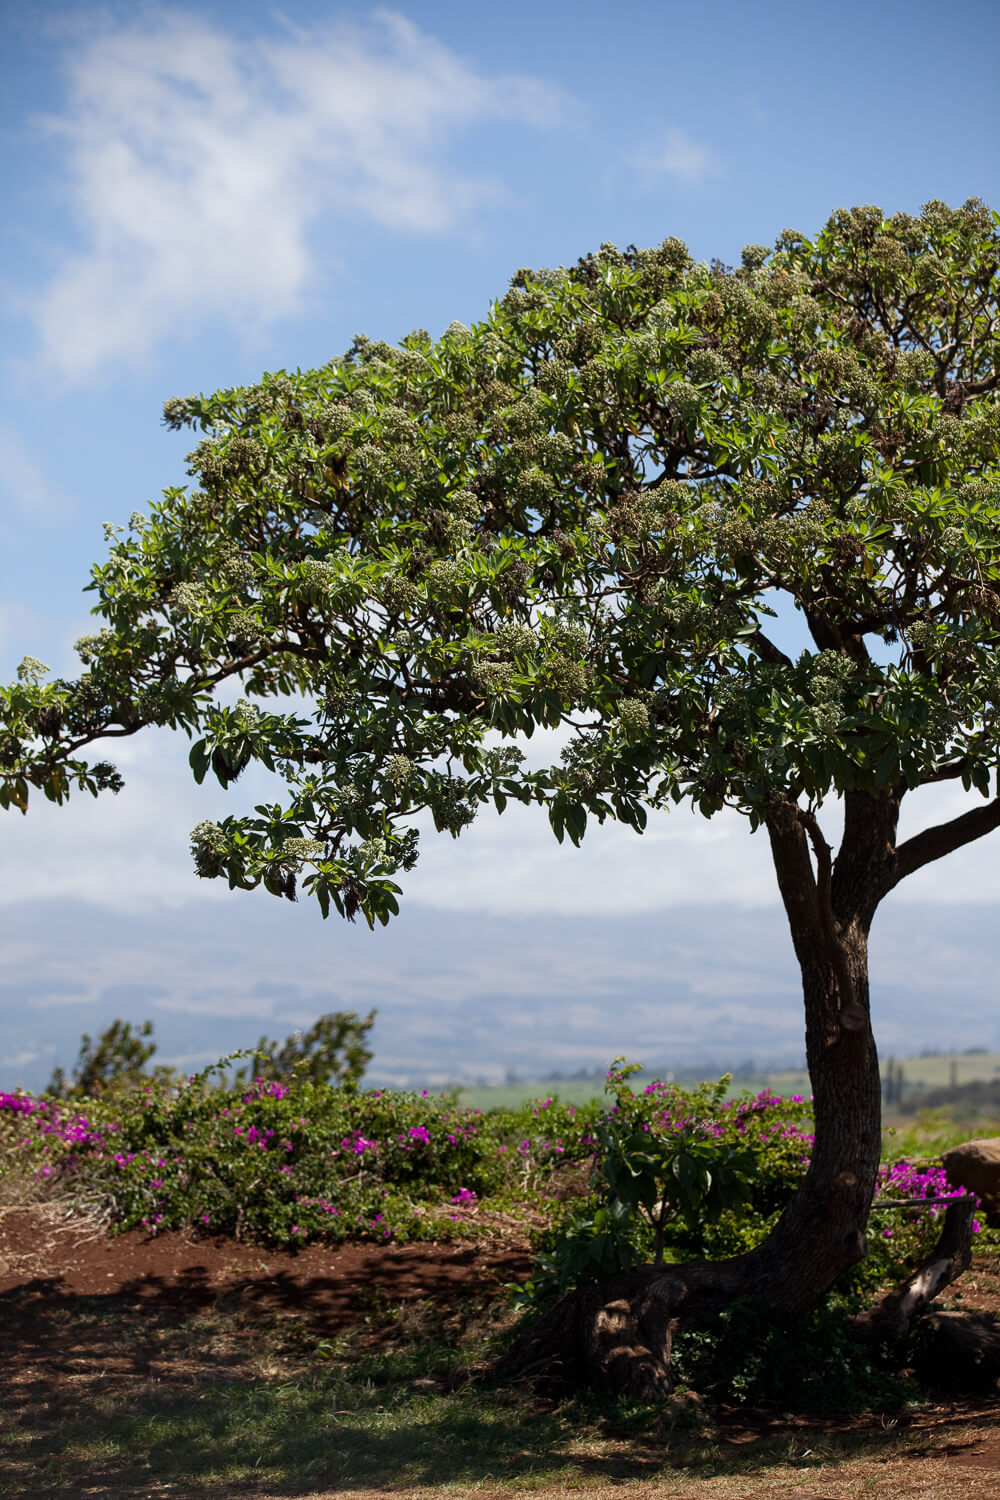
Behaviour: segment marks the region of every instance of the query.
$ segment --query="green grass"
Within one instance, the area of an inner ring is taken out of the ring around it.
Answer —
[[[952,1147],[970,1139],[1000,1135],[1000,1119],[986,1119],[975,1121],[956,1119],[948,1108],[920,1111],[915,1115],[887,1117],[883,1130],[882,1160],[934,1161]]]
[[[546,1079],[470,1088],[463,1088],[458,1091],[458,1104],[460,1108],[488,1110],[515,1110],[525,1103],[540,1098],[556,1097],[560,1102],[579,1106],[604,1096],[604,1073],[583,1079]]]
[[[926,1056],[900,1058],[897,1065],[903,1068],[905,1084],[911,1087],[937,1089],[979,1081],[991,1081],[1000,1074],[1000,1053],[984,1052],[971,1052],[958,1054],[937,1054]],[[883,1056],[883,1072],[887,1068],[889,1059]]]
[[[553,1078],[457,1090],[459,1107],[485,1110],[512,1110],[538,1098],[554,1097],[562,1103],[580,1106],[595,1099],[605,1099],[605,1075],[602,1071],[581,1079]],[[807,1074],[804,1069],[763,1075],[734,1077],[727,1091],[727,1097],[734,1097],[748,1091],[757,1092],[767,1088],[786,1095],[799,1094],[809,1098],[811,1091]],[[677,1078],[682,1087],[689,1089],[707,1081],[699,1077],[684,1075]],[[650,1080],[662,1077],[662,1072],[650,1068],[639,1076],[637,1087]]]
[[[149,1495],[166,1486],[186,1495],[220,1496],[244,1490],[282,1496],[325,1489],[345,1494],[387,1484],[452,1489],[462,1493],[498,1485],[519,1490],[657,1480],[668,1494],[697,1476],[745,1476],[746,1482],[778,1465],[806,1469],[865,1456],[897,1456],[906,1441],[898,1424],[862,1423],[854,1434],[822,1429],[808,1441],[787,1430],[733,1445],[697,1405],[668,1403],[655,1408],[593,1395],[554,1403],[521,1386],[505,1387],[470,1380],[510,1315],[505,1304],[467,1302],[446,1312],[427,1303],[398,1308],[376,1299],[356,1329],[333,1339],[318,1338],[301,1317],[253,1311],[235,1297],[198,1316],[184,1316],[175,1309],[80,1297],[70,1305],[51,1302],[31,1316],[31,1338],[39,1352],[55,1342],[62,1350],[47,1379],[9,1386],[0,1428],[0,1495],[15,1497],[70,1494]]]
[[[581,1477],[594,1467],[614,1478],[643,1477],[660,1464],[607,1430],[630,1416],[623,1406],[539,1403],[529,1390],[467,1383],[471,1365],[485,1356],[501,1310],[464,1308],[445,1316],[426,1305],[401,1312],[383,1308],[356,1332],[332,1341],[313,1338],[303,1321],[288,1318],[252,1319],[238,1305],[185,1321],[164,1316],[102,1316],[82,1298],[71,1316],[49,1317],[52,1334],[89,1340],[90,1357],[78,1357],[64,1393],[71,1401],[10,1403],[0,1434],[0,1495],[59,1494],[86,1486],[103,1494],[164,1485],[209,1494],[246,1486],[286,1493],[322,1488],[348,1491],[386,1483],[419,1485],[528,1484]],[[116,1380],[108,1390],[101,1368],[112,1350],[135,1350],[138,1365],[152,1342],[156,1356],[150,1376]],[[20,1421],[9,1423],[20,1403]]]

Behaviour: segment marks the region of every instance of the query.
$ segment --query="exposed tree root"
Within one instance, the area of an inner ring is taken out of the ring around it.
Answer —
[[[673,1390],[670,1366],[672,1338],[677,1329],[710,1325],[722,1309],[742,1294],[746,1256],[731,1260],[642,1268],[619,1275],[598,1286],[579,1288],[567,1294],[546,1314],[526,1330],[501,1360],[496,1371],[506,1378],[537,1378],[562,1386],[595,1385],[625,1392],[638,1399],[657,1400]]]
[[[621,1391],[637,1399],[655,1401],[672,1392],[671,1347],[677,1330],[713,1327],[724,1308],[742,1297],[761,1297],[762,1271],[759,1252],[727,1260],[642,1268],[619,1275],[598,1286],[581,1287],[564,1296],[549,1312],[526,1329],[500,1361],[496,1372],[505,1378],[537,1379],[561,1386],[593,1385]],[[904,1352],[911,1328],[933,1298],[967,1268],[971,1260],[973,1198],[950,1204],[938,1242],[925,1263],[851,1329],[861,1341],[877,1346],[891,1358]],[[776,1268],[775,1286],[781,1285]]]
[[[972,1224],[976,1203],[975,1198],[967,1197],[952,1201],[947,1208],[939,1238],[925,1262],[900,1286],[882,1300],[868,1316],[866,1334],[868,1338],[891,1349],[899,1348],[904,1344],[915,1322],[934,1298],[969,1267],[972,1257]]]

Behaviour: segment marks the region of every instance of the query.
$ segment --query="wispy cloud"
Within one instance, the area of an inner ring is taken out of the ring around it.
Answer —
[[[382,10],[364,24],[344,23],[242,40],[191,12],[158,9],[122,26],[104,25],[65,48],[68,94],[65,112],[42,123],[64,147],[71,198],[84,246],[66,258],[35,303],[43,363],[73,382],[114,360],[141,360],[166,335],[195,332],[208,321],[263,325],[299,309],[315,263],[310,234],[321,219],[362,219],[392,230],[423,234],[447,231],[502,189],[482,175],[465,174],[448,162],[448,149],[469,128],[489,121],[546,127],[564,119],[569,101],[537,77],[486,76],[400,15]]]
[[[3,463],[0,469],[0,509],[9,516],[15,513],[32,517],[50,517],[63,513],[72,506],[72,500],[48,475],[40,458],[31,451],[9,422],[0,419],[0,451],[3,455]]]
[[[718,168],[716,155],[710,148],[694,139],[678,128],[668,128],[641,145],[633,154],[633,161],[643,178],[649,182],[665,177],[690,185],[698,184]]]

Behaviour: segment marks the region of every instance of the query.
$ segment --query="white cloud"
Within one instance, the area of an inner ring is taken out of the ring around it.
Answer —
[[[407,892],[424,905],[511,915],[543,911],[567,914],[586,912],[610,916],[656,910],[683,903],[714,901],[750,906],[771,905],[778,899],[764,836],[750,837],[745,821],[736,814],[725,814],[707,823],[684,806],[669,814],[653,815],[642,837],[623,824],[591,824],[579,850],[567,841],[557,845],[543,810],[511,804],[500,819],[485,811],[457,843],[428,834],[422,840],[421,861],[407,883]]]
[[[645,180],[650,181],[666,176],[687,184],[699,183],[716,169],[716,158],[711,149],[696,141],[680,129],[670,128],[643,144],[634,154],[633,159]]]
[[[743,820],[734,815],[707,823],[684,808],[656,818],[642,838],[621,824],[591,825],[581,849],[554,841],[544,810],[511,804],[501,819],[488,807],[458,841],[424,827],[417,870],[401,878],[406,901],[443,909],[510,914],[534,912],[616,914],[653,910],[684,902],[729,901],[748,906],[774,903],[776,894],[763,838],[750,839]],[[75,795],[60,808],[36,794],[26,817],[12,811],[2,816],[4,858],[0,866],[0,905],[34,898],[76,898],[130,913],[230,895],[224,882],[197,879],[189,852],[189,831],[200,820],[248,810],[256,803],[282,794],[268,773],[252,768],[228,794],[209,782],[197,788],[186,764],[188,740],[167,731],[145,732],[133,740],[108,742],[99,749],[121,767],[127,784],[119,795]],[[531,744],[531,764],[548,764],[556,755],[560,736],[539,734]]]
[[[36,791],[26,816],[12,810],[1,814],[4,857],[0,867],[0,906],[23,899],[82,899],[126,913],[180,905],[193,899],[218,899],[229,893],[224,882],[202,881],[195,876],[189,850],[189,832],[201,818],[222,816],[233,809],[219,789],[196,787],[185,765],[188,743],[181,737],[147,732],[135,741],[108,742],[101,750],[122,769],[127,785],[117,796],[105,792],[97,799],[76,792],[62,808],[48,802]]]
[[[83,247],[63,262],[34,308],[46,366],[69,380],[79,381],[112,360],[139,361],[163,338],[219,318],[240,327],[263,325],[299,309],[314,266],[310,232],[324,215],[362,218],[397,231],[431,233],[446,231],[501,189],[487,179],[454,171],[446,159],[448,144],[466,128],[489,120],[543,126],[557,123],[566,110],[565,96],[536,78],[484,75],[401,16],[383,10],[362,26],[346,22],[244,42],[190,11],[156,10],[122,26],[101,25],[67,49],[68,107],[43,123],[64,144],[72,203],[83,231]]]
[[[963,905],[987,902],[1000,902],[1000,834],[993,833],[918,871],[903,882],[890,899],[912,902],[934,902],[947,905]],[[984,804],[979,793],[968,793],[958,784],[943,783],[924,788],[903,800],[897,842],[901,842],[925,828],[947,822]]]
[[[778,895],[765,834],[751,835],[745,819],[727,812],[706,821],[683,804],[668,814],[652,815],[644,836],[620,824],[590,825],[581,848],[556,844],[543,809],[511,803],[501,818],[488,806],[457,841],[423,826],[420,860],[414,872],[400,877],[406,905],[505,916],[540,913],[616,917],[695,904],[759,908],[778,904]],[[260,768],[251,768],[229,793],[209,781],[197,788],[187,766],[188,740],[164,729],[100,747],[122,767],[127,786],[117,797],[76,795],[60,809],[37,794],[26,818],[13,811],[0,816],[4,855],[0,868],[0,906],[35,898],[83,899],[121,912],[140,912],[192,902],[235,900],[223,882],[197,879],[189,851],[189,832],[199,820],[246,812],[257,802],[282,798],[279,782]],[[1000,901],[1000,835],[994,834],[909,878],[890,898],[891,904],[916,901],[952,905]],[[957,815],[980,800],[950,786],[938,786],[906,799],[900,837]],[[530,743],[530,765],[546,765],[556,758],[562,735],[541,732]],[[827,836],[836,845],[840,832],[835,808],[822,817]]]

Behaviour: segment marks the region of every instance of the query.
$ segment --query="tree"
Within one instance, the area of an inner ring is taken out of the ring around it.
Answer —
[[[94,1040],[86,1033],[82,1034],[77,1061],[71,1079],[67,1079],[63,1069],[56,1067],[45,1092],[52,1096],[63,1098],[96,1097],[116,1088],[136,1086],[148,1078],[145,1065],[157,1050],[157,1044],[152,1039],[153,1023],[147,1020],[133,1031],[131,1023],[117,1019]]]
[[[261,1036],[250,1067],[235,1070],[235,1083],[254,1077],[281,1079],[296,1076],[335,1086],[358,1084],[372,1056],[365,1040],[375,1021],[375,1009],[360,1019],[355,1011],[323,1013],[307,1032],[295,1032],[282,1043]],[[134,1030],[131,1023],[117,1019],[95,1039],[82,1034],[77,1061],[69,1080],[61,1067],[55,1069],[44,1093],[64,1099],[98,1097],[112,1090],[136,1087],[152,1078],[163,1084],[180,1084],[182,1077],[173,1066],[157,1066],[151,1076],[144,1068],[157,1050],[152,1021],[147,1020]]]
[[[5,696],[1,801],[25,809],[32,786],[53,798],[120,785],[114,766],[79,758],[86,746],[157,723],[194,735],[192,771],[230,785],[253,759],[282,773],[287,800],[193,830],[197,873],[295,898],[297,881],[327,910],[385,923],[397,909],[395,874],[416,861],[415,813],[429,808],[436,828],[457,837],[485,802],[544,805],[557,838],[580,842],[590,816],[644,827],[648,811],[688,799],[707,816],[734,807],[767,836],[803,982],[807,1058],[815,1096],[816,1144],[808,1177],[765,1244],[736,1262],[653,1272],[626,1288],[642,1336],[591,1318],[587,1348],[645,1345],[642,1384],[662,1379],[671,1318],[694,1318],[734,1296],[758,1296],[783,1313],[805,1309],[862,1256],[879,1155],[879,1072],[869,1016],[867,940],[878,903],[909,874],[1000,826],[997,774],[1000,689],[1000,413],[997,395],[999,217],[974,199],[956,210],[932,201],[917,217],[866,207],[835,213],[815,239],[785,230],[773,250],[749,245],[738,269],[695,263],[676,238],[648,251],[605,246],[570,269],[520,271],[482,324],[408,336],[396,347],[359,337],[345,356],[316,371],[265,376],[257,386],[167,402],[166,424],[202,432],[189,464],[195,488],[174,488],[114,540],[91,582],[105,627],[79,643],[83,676],[49,684],[30,658]],[[983,799],[958,818],[898,842],[900,803],[920,786],[954,779]],[[541,726],[571,731],[558,765],[528,772],[514,740]],[[844,833],[834,857],[818,815],[834,797],[843,801]],[[803,650],[785,651],[771,629],[776,614],[801,626]],[[212,703],[212,691],[235,678],[246,693],[232,708]]]
[[[261,1036],[249,1069],[239,1069],[236,1075],[238,1081],[252,1076],[270,1079],[306,1078],[316,1083],[335,1086],[358,1085],[373,1054],[366,1044],[366,1038],[374,1023],[376,1012],[373,1008],[365,1018],[359,1018],[356,1012],[333,1012],[322,1014],[308,1031],[294,1033],[281,1044]]]

